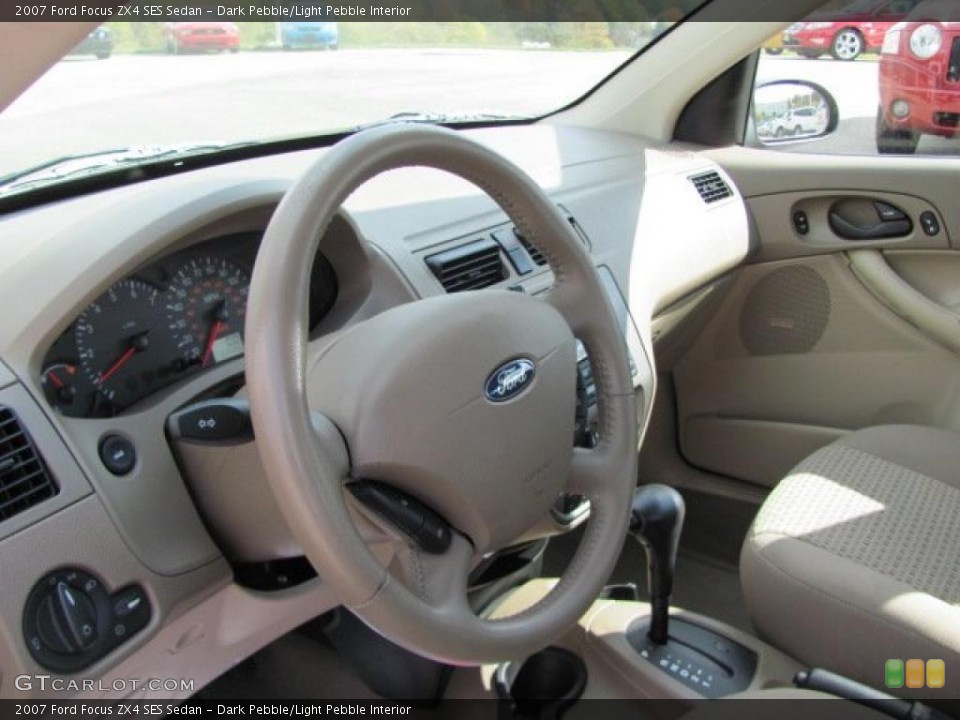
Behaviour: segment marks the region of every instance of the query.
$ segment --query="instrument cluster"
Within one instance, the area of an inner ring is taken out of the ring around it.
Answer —
[[[74,417],[110,417],[120,413],[159,390],[192,375],[244,355],[244,329],[250,274],[261,237],[257,232],[214,239],[168,256],[116,283],[81,312],[49,350],[44,361],[41,381],[47,401],[60,413]],[[315,327],[332,308],[337,296],[337,279],[331,264],[320,252],[314,262],[310,296],[310,328]]]

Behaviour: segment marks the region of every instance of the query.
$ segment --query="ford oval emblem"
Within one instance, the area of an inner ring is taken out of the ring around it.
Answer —
[[[522,393],[533,381],[535,374],[535,366],[532,361],[524,358],[512,360],[497,368],[488,378],[485,385],[485,395],[488,400],[496,403],[508,401]]]

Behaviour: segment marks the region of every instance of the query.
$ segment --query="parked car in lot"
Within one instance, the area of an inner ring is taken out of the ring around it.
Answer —
[[[784,52],[783,33],[777,33],[766,41],[763,45],[764,52],[770,55],[780,55]]]
[[[313,48],[320,47],[327,49],[337,49],[339,45],[339,30],[336,22],[286,22],[281,24],[281,40],[283,48],[288,49],[307,47]]]
[[[763,135],[775,138],[800,137],[818,134],[824,125],[821,115],[817,108],[811,107],[793,109],[782,115],[770,119],[759,128],[759,132]]]
[[[955,137],[960,129],[960,22],[919,20],[898,24],[888,32],[884,43],[879,72],[880,105],[878,109],[876,137],[878,152],[886,154],[914,154],[923,134]],[[939,3],[924,3],[915,15],[919,18],[936,17],[923,9]]]
[[[173,54],[211,50],[238,52],[240,43],[240,35],[238,25],[228,22],[178,22],[167,24],[165,28],[165,47],[167,52]]]
[[[842,4],[830,3],[820,10],[810,15],[808,21],[796,23],[788,28],[783,37],[784,48],[794,50],[801,56],[814,59],[828,53],[836,60],[852,61],[865,52],[876,52],[880,50],[885,34],[895,23],[904,20],[917,4],[919,0],[855,0]]]
[[[68,54],[72,56],[81,55],[93,55],[100,59],[106,59],[111,56],[113,49],[113,33],[107,26],[100,26],[94,30]]]

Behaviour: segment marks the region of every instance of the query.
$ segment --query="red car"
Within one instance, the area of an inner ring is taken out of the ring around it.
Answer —
[[[919,20],[897,24],[888,34],[883,49],[879,72],[880,105],[877,122],[877,148],[880,153],[913,154],[916,150],[920,137],[924,134],[955,137],[960,129],[960,21]]]
[[[178,22],[167,24],[165,28],[165,38],[166,52],[174,54],[178,54],[182,52],[216,50],[227,50],[231,52],[238,52],[240,44],[240,35],[238,25],[228,22]]]
[[[828,52],[834,59],[846,61],[854,60],[865,52],[876,52],[880,50],[886,32],[897,22],[904,20],[921,0],[854,0],[854,2],[830,3],[810,15],[806,21],[794,24],[785,31],[783,38],[784,49],[794,49],[800,56],[815,59]]]

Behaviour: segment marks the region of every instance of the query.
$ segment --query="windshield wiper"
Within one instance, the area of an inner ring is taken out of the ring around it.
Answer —
[[[102,173],[128,167],[134,167],[156,161],[186,157],[254,143],[249,142],[229,143],[217,143],[211,142],[157,146],[139,146],[63,156],[0,177],[0,195],[32,187],[51,184],[70,178]]]
[[[519,116],[513,116],[494,113],[447,113],[423,111],[402,111],[383,119],[361,124],[352,128],[351,132],[357,132],[367,129],[391,124],[404,122],[442,125],[466,123],[477,123],[524,120]]]

